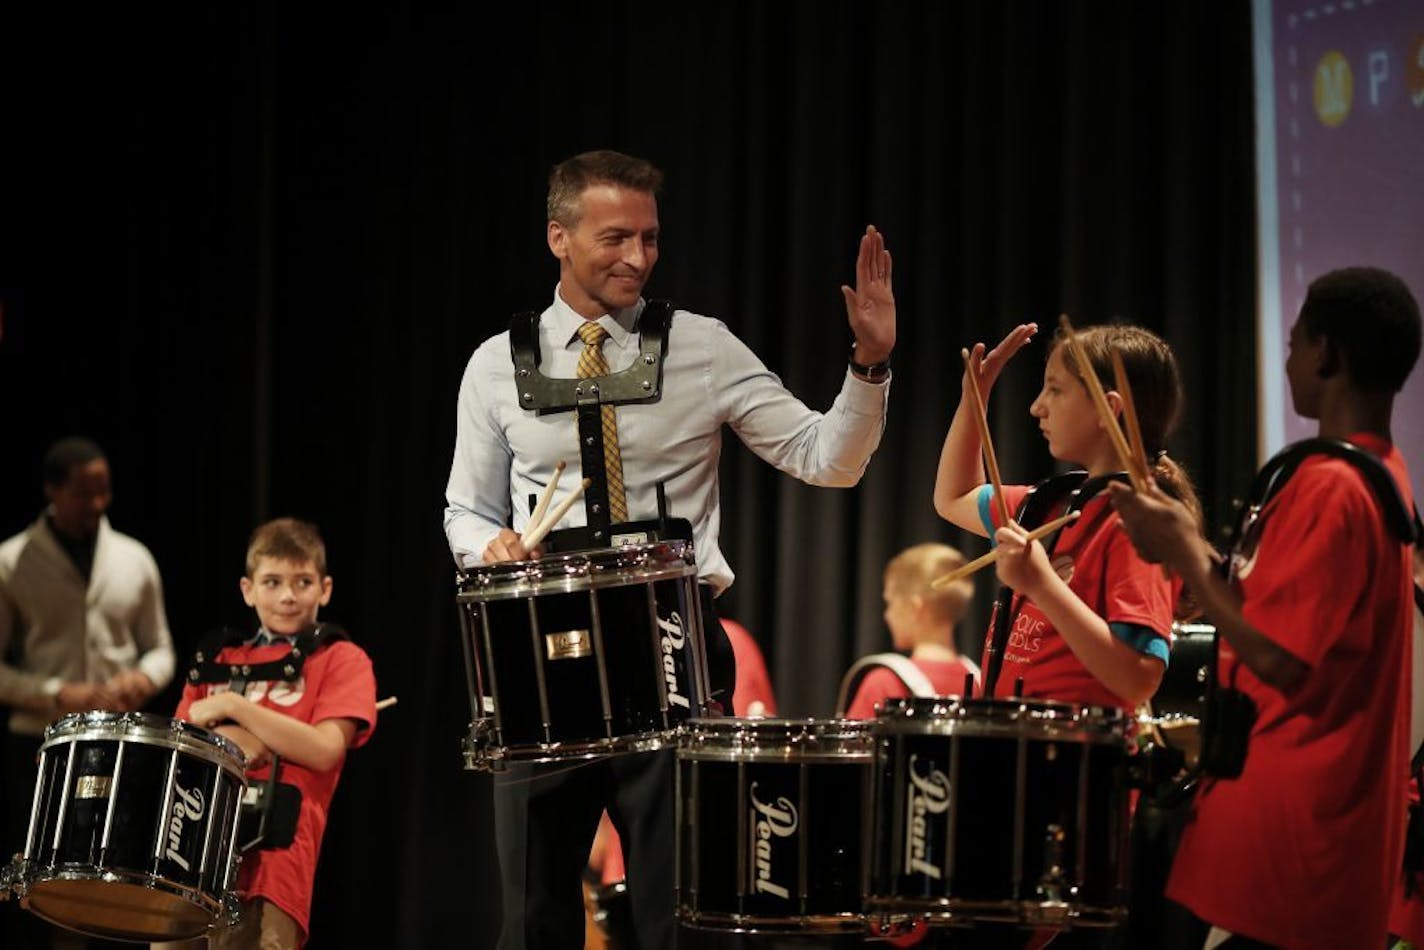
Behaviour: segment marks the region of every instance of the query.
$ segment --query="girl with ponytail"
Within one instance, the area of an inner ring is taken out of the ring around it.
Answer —
[[[1000,580],[1019,594],[994,694],[1118,707],[1132,713],[1155,693],[1165,668],[1181,585],[1137,554],[1104,492],[1084,503],[1079,519],[1061,529],[1051,555],[1011,518],[1032,486],[1003,486],[1010,520],[1004,523],[985,478],[970,378],[966,369],[964,393],[943,444],[934,493],[936,512],[961,528],[993,539],[1001,551],[996,565]],[[1086,469],[1090,477],[1110,474],[1121,468],[1111,437],[1084,381],[1090,371],[1101,381],[1110,409],[1120,418],[1125,400],[1116,390],[1111,354],[1122,358],[1153,477],[1164,490],[1186,503],[1201,524],[1200,506],[1185,470],[1167,454],[1167,440],[1182,406],[1182,386],[1171,347],[1149,331],[1132,325],[1083,328],[1075,334],[1090,365],[1080,368],[1061,333],[1051,344],[1042,390],[1029,408],[1055,458]],[[1038,332],[1035,323],[1016,326],[992,352],[975,343],[970,364],[979,368],[977,385],[985,401],[1004,366]]]

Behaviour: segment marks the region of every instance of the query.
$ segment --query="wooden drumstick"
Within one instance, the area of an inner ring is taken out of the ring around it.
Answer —
[[[1115,348],[1111,353],[1111,360],[1114,368],[1115,384],[1123,403],[1123,418],[1126,425],[1129,446],[1133,462],[1143,483],[1147,481],[1150,471],[1130,383],[1119,351]]]
[[[1123,414],[1131,450],[1133,463],[1137,468],[1137,477],[1144,489],[1150,476],[1151,467],[1148,462],[1130,385],[1120,353],[1115,348],[1111,353],[1116,385],[1123,402]],[[1164,578],[1170,581],[1172,577],[1171,570],[1164,564],[1161,571]]]
[[[398,700],[396,696],[392,695],[376,702],[375,706],[376,710],[381,711],[397,704]]]
[[[982,556],[932,580],[930,584],[931,589],[941,589],[997,561],[1000,555],[1000,549],[996,547]],[[1074,511],[1053,520],[1029,532],[1026,539],[1031,542],[1039,540],[1078,518],[1082,512]]]
[[[553,497],[560,477],[566,466],[565,461],[561,460],[557,462],[552,476],[530,517],[525,533],[521,538],[521,542],[527,550],[534,542],[530,541],[530,536],[540,523],[546,512]]]
[[[974,417],[980,434],[983,451],[1001,524],[1006,525],[1010,520],[1010,514],[1008,509],[993,447],[986,412],[986,406],[978,385],[978,368],[972,358],[968,349],[962,349],[961,354],[966,370],[966,375],[970,382],[970,390],[974,405]]]
[[[1104,423],[1122,468],[1127,472],[1133,489],[1140,492],[1146,489],[1145,481],[1138,474],[1129,448],[1100,383],[1082,346],[1078,340],[1067,315],[1060,316],[1060,326],[1086,386]]]
[[[526,548],[530,548],[539,543],[559,521],[574,503],[582,496],[584,492],[592,483],[592,478],[584,478],[579,485],[566,497],[546,516],[544,520],[531,531],[522,540]]]

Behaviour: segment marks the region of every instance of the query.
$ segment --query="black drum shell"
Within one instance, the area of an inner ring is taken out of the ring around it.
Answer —
[[[692,720],[682,731],[677,754],[678,847],[677,914],[686,926],[731,932],[803,934],[862,931],[872,754],[871,723],[862,720],[725,719]]]
[[[508,760],[547,761],[656,748],[674,742],[673,731],[682,723],[707,711],[707,679],[695,563],[689,543],[673,541],[575,553],[471,569],[461,580],[458,594],[474,718],[468,745],[472,767],[481,768]]]
[[[868,909],[888,918],[916,917],[947,925],[993,922],[1057,926],[1109,926],[1126,914],[1128,819],[1126,717],[1121,711],[1043,701],[917,699],[892,700],[881,707],[876,722],[874,819]]]
[[[241,752],[225,738],[186,722],[142,713],[94,712],[68,715],[48,727],[43,742],[25,849],[15,874],[24,906],[60,926],[97,936],[130,940],[165,940],[196,936],[219,922],[235,877],[235,821],[246,785]]]

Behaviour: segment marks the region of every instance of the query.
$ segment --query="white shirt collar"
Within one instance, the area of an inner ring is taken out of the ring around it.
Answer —
[[[582,347],[582,340],[577,336],[579,327],[586,322],[586,318],[574,311],[562,298],[556,285],[551,313],[553,320],[549,330],[552,340],[565,349],[575,344]],[[611,343],[621,349],[629,344],[638,319],[645,305],[645,301],[641,297],[636,305],[610,314],[605,314],[596,321],[608,331]]]

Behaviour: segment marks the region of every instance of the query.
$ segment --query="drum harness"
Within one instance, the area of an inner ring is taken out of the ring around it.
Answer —
[[[251,635],[231,628],[221,628],[205,636],[198,646],[186,680],[194,685],[223,683],[233,692],[242,696],[250,682],[294,682],[300,677],[306,660],[326,643],[350,639],[345,630],[333,624],[323,623],[290,639],[290,650],[286,655],[263,663],[223,663],[216,660],[222,649],[244,645],[252,639]],[[280,781],[282,758],[274,753],[268,778],[262,784],[248,787],[242,803],[239,836],[239,851],[288,847],[294,839],[302,798],[300,787]]]
[[[844,717],[851,698],[861,683],[875,668],[888,668],[915,697],[930,697],[936,695],[936,691],[928,676],[909,658],[899,653],[883,652],[865,656],[854,662],[844,675],[838,690],[834,714],[837,718]],[[966,684],[966,693],[972,690],[972,677]]]
[[[667,300],[656,299],[647,302],[637,322],[641,350],[630,366],[609,376],[590,378],[552,378],[541,373],[538,328],[540,313],[533,311],[516,313],[510,321],[509,335],[518,405],[541,415],[575,410],[582,474],[592,480],[583,497],[587,525],[550,532],[543,544],[549,553],[583,550],[673,539],[692,542],[692,527],[686,519],[668,517],[664,483],[657,483],[658,518],[613,525],[608,505],[601,409],[604,405],[651,404],[661,400],[662,370],[668,349],[668,333],[674,306]],[[538,500],[531,495],[529,502],[531,512]]]
[[[1036,527],[1047,521],[1050,514],[1061,502],[1064,514],[1080,511],[1112,481],[1127,482],[1126,472],[1116,472],[1090,478],[1084,470],[1072,470],[1046,479],[1033,486],[1022,500],[1014,519],[1025,528]],[[982,696],[992,697],[1001,672],[1003,656],[1013,621],[1022,606],[1023,599],[1010,587],[1003,585],[995,601],[990,638],[986,651],[987,656]],[[1064,529],[1059,529],[1041,541],[1050,557]],[[1015,696],[1022,690],[1016,685]]]

